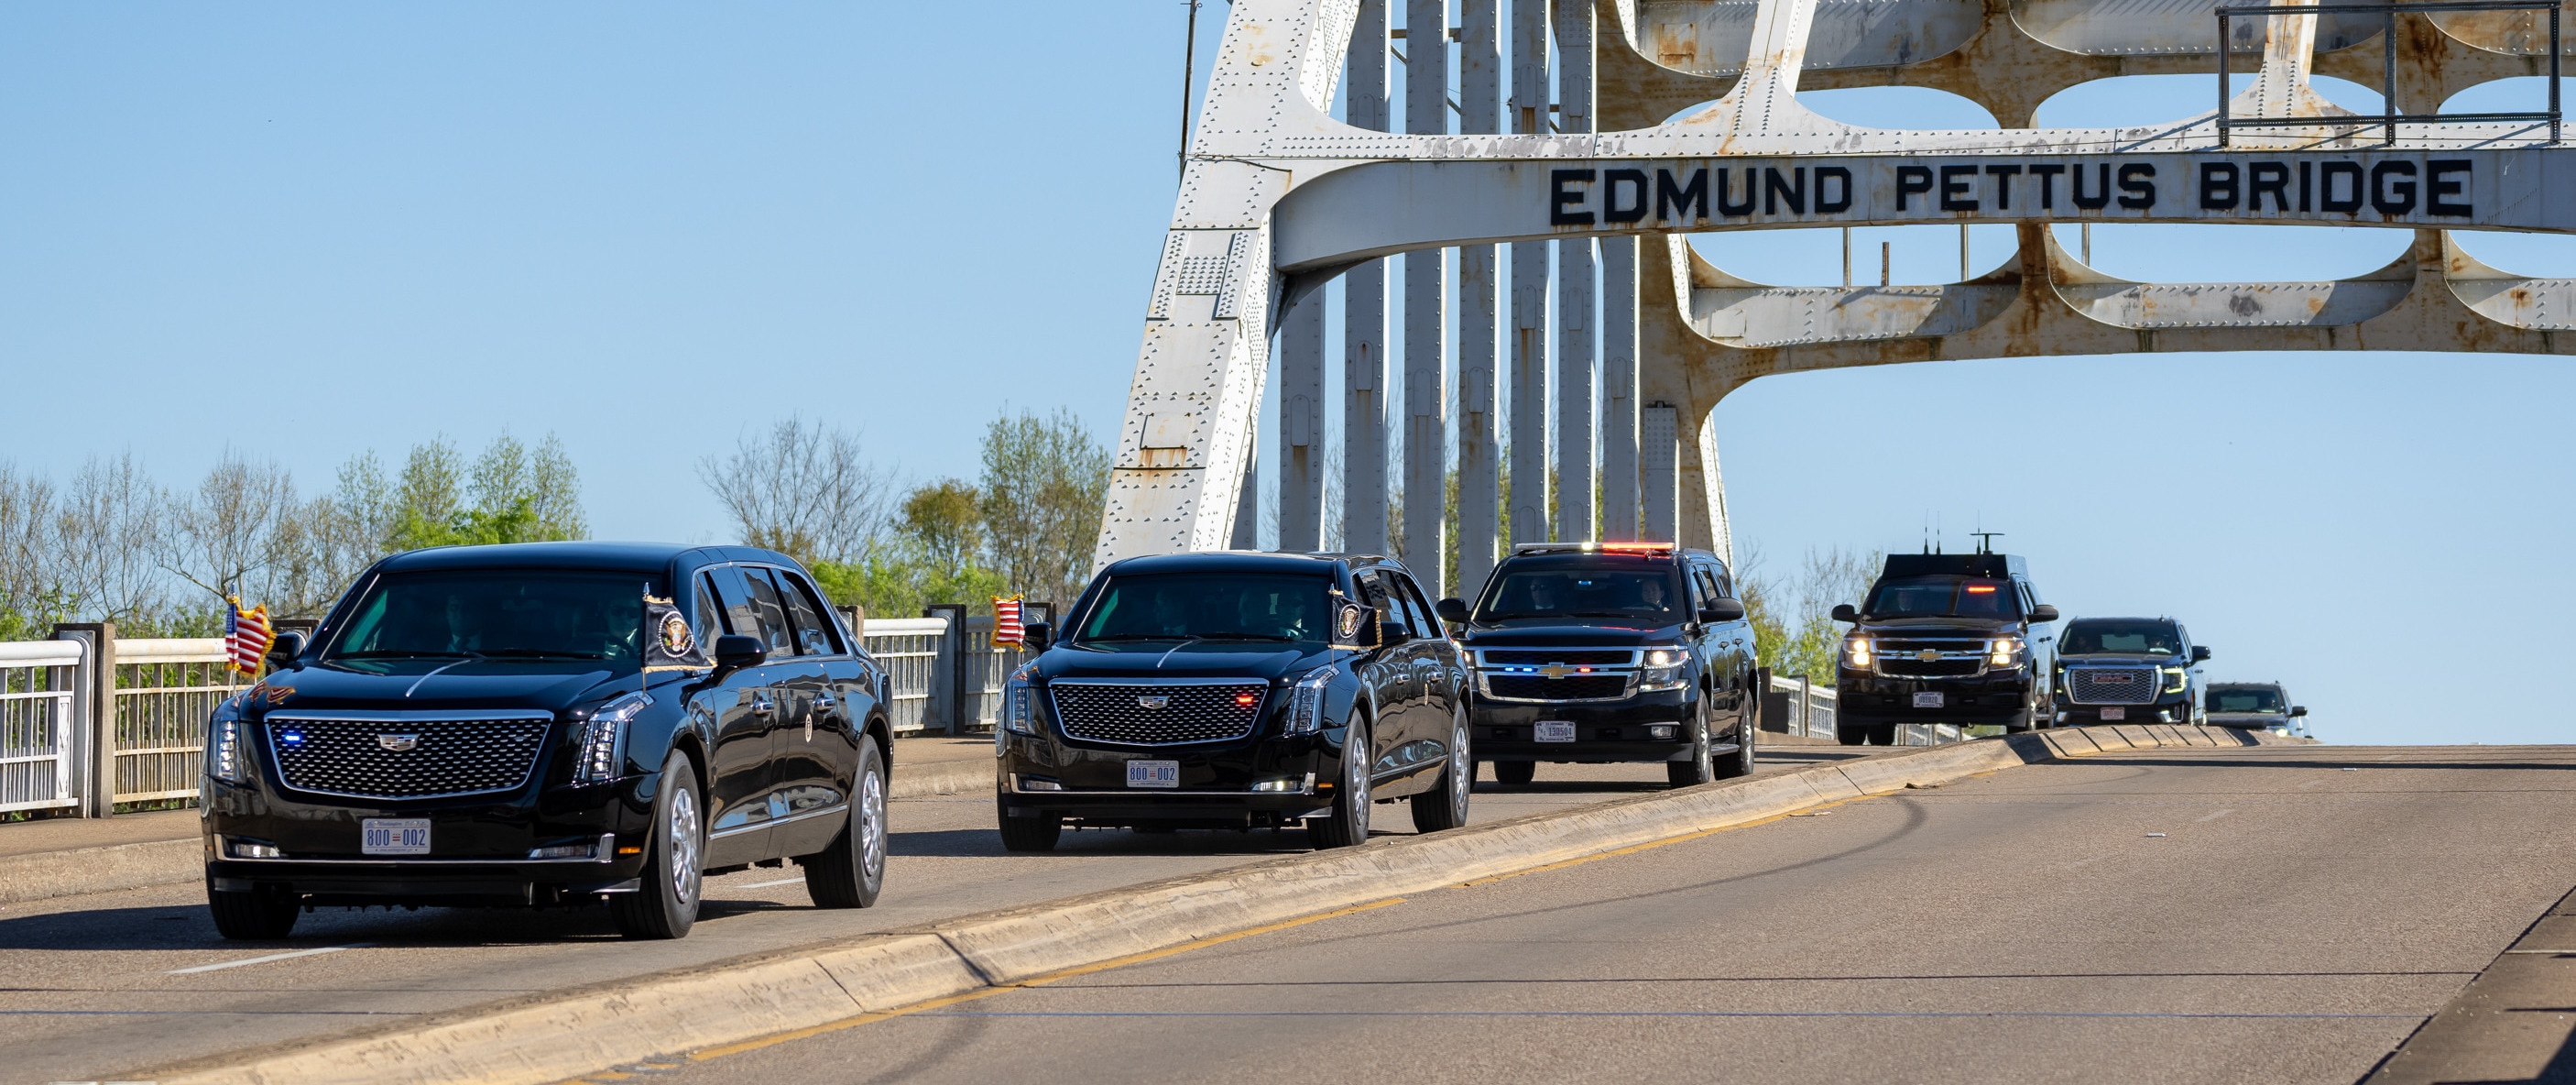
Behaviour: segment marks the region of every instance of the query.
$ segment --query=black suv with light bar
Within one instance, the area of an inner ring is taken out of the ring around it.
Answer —
[[[765,549],[593,543],[545,543],[416,550],[382,560],[363,574],[312,635],[280,634],[263,681],[220,704],[209,723],[201,792],[209,904],[225,937],[272,940],[289,934],[301,909],[315,905],[568,905],[605,901],[628,937],[681,937],[695,921],[703,875],[794,858],[818,906],[865,907],[877,898],[884,874],[890,730],[883,708],[884,676],[793,560]]]
[[[2196,665],[2212,657],[2209,648],[2192,644],[2185,629],[2172,618],[2085,618],[2069,621],[2057,649],[2056,689],[2057,720],[2068,725],[2133,722],[2198,723],[2201,684]]]
[[[1892,744],[1901,724],[2001,725],[2008,732],[2025,731],[2049,722],[2046,652],[2038,647],[2037,626],[2058,620],[2057,608],[2040,602],[2022,557],[1995,553],[1887,555],[1882,573],[1859,608],[1844,603],[1833,608],[1831,619],[1855,625],[1842,642],[1836,673],[1837,736],[1844,745]]]
[[[1409,573],[1392,559],[1366,555],[1223,552],[1130,558],[1103,568],[1065,617],[1060,638],[1049,623],[1031,623],[1026,632],[1041,654],[1009,677],[997,740],[997,812],[1002,843],[1013,851],[1050,851],[1066,824],[1152,831],[1304,826],[1316,847],[1349,846],[1367,839],[1372,803],[1409,798],[1416,828],[1432,831],[1464,825],[1472,779],[1461,661]]]
[[[1675,787],[1746,775],[1754,767],[1760,680],[1752,634],[1725,563],[1713,553],[1661,544],[1533,544],[1520,546],[1496,568],[1472,610],[1462,599],[1443,599],[1440,609],[1475,668],[1471,718],[1477,758],[1493,762],[1497,780],[1516,785],[1533,781],[1536,763],[1663,762]]]

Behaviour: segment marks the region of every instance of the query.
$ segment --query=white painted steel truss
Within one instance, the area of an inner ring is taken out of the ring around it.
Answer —
[[[1227,546],[1249,461],[1273,325],[1287,305],[1347,270],[1371,271],[1382,313],[1383,256],[1456,247],[1493,267],[1495,244],[1512,244],[1516,284],[1527,242],[1601,243],[1611,356],[1627,345],[1634,387],[1623,387],[1615,355],[1605,393],[1628,400],[1601,424],[1608,449],[1559,463],[1599,467],[1614,507],[1588,523],[1723,548],[1728,539],[1707,414],[1732,389],[1767,373],[1912,361],[2164,351],[2332,349],[2569,353],[2575,347],[2576,281],[2515,277],[2472,260],[2449,237],[2453,229],[2576,233],[2576,167],[2552,119],[2430,120],[2434,107],[2470,85],[2553,71],[2554,7],[2363,11],[2306,1],[2231,19],[2228,52],[2261,63],[2253,85],[2205,114],[2132,129],[2027,128],[2040,101],[2076,83],[2120,75],[2213,71],[2224,62],[2209,0],[1602,0],[1555,9],[1558,125],[1543,124],[1524,72],[1515,71],[1510,101],[1520,133],[1374,132],[1328,113],[1347,61],[1355,121],[1371,79],[1383,123],[1385,0],[1236,0],[1216,63],[1153,293],[1096,559]],[[2053,243],[2050,222],[2358,224],[2414,229],[2407,256],[2354,280],[2284,283],[2135,284],[2093,271]],[[2017,224],[2019,256],[1970,281],[1936,286],[1784,288],[1744,281],[1700,260],[1680,235],[1701,230],[1951,223]],[[1798,104],[1796,90],[1869,85],[1933,86],[1976,100],[2013,127],[1998,131],[1876,131],[1823,118]],[[1319,499],[1321,411],[1310,402],[1282,414],[1291,422],[1289,489]],[[1477,366],[1462,356],[1460,462],[1492,466],[1467,418],[1492,409],[1493,345]],[[2394,122],[2352,115],[2310,89],[2313,72],[2392,86]],[[1349,386],[1384,372],[1382,314],[1372,343],[1355,320]],[[1494,0],[1464,0],[1469,72],[1496,30]],[[1463,577],[1473,586],[1496,527],[1471,524]],[[1448,25],[1448,4],[1413,2],[1415,25]],[[1321,317],[1282,343],[1320,355]],[[1538,386],[1523,356],[1511,359],[1516,398]],[[1535,537],[1520,508],[1501,512],[1509,538]],[[1321,397],[1319,359],[1287,379]],[[1527,330],[1519,284],[1504,328]],[[1280,520],[1311,541],[1312,509]],[[1583,294],[1563,297],[1565,312],[1589,311]]]

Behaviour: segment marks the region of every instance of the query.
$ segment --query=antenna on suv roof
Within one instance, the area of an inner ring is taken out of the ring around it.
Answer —
[[[1991,543],[1991,538],[2006,534],[2001,532],[1980,531],[1969,533],[1979,539],[1977,554],[1992,554]]]

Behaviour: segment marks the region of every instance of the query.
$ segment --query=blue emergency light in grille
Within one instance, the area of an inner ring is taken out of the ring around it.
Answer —
[[[303,792],[369,799],[416,799],[514,791],[525,785],[548,735],[552,720],[541,716],[507,719],[392,718],[361,720],[271,716],[265,727],[286,787]]]
[[[1249,737],[1258,721],[1267,694],[1267,684],[1253,682],[1212,684],[1098,683],[1061,680],[1048,684],[1047,691],[1066,736],[1079,740],[1117,745],[1166,746],[1237,740]]]

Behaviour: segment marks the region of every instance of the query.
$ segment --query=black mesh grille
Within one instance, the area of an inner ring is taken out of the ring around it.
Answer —
[[[549,719],[356,721],[350,720],[273,720],[266,724],[270,742],[288,787],[302,791],[372,798],[411,798],[508,791],[523,787],[548,734],[550,720]],[[388,749],[388,745],[404,745],[408,735],[409,749]]]
[[[1880,674],[1893,677],[1957,677],[1976,676],[1984,665],[1978,660],[1947,660],[1923,661],[1915,659],[1889,657],[1880,660]]]
[[[1178,745],[1236,740],[1249,736],[1259,718],[1268,687],[1260,683],[1212,685],[1084,684],[1058,682],[1047,687],[1065,734],[1078,740],[1123,745]]]
[[[1555,680],[1542,676],[1493,675],[1486,678],[1489,692],[1495,697],[1525,700],[1586,700],[1619,698],[1626,694],[1628,679],[1626,674],[1571,676]]]
[[[1539,665],[1558,663],[1570,666],[1631,665],[1636,653],[1630,650],[1508,649],[1489,649],[1481,651],[1485,664],[1498,666]]]
[[[2154,668],[2070,668],[2068,672],[2070,696],[2075,702],[2086,704],[2146,704],[2154,702],[2159,690],[2159,672]]]

